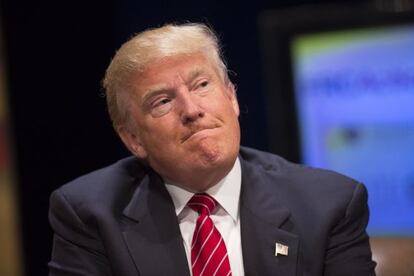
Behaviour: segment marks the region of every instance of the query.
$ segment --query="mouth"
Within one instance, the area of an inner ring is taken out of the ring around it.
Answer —
[[[181,140],[182,144],[183,143],[189,139],[197,134],[217,128],[217,126],[213,126],[209,127],[198,127],[191,130],[187,133],[185,134]]]

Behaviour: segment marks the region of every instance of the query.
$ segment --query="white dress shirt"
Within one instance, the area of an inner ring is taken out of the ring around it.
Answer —
[[[239,198],[241,186],[241,167],[238,157],[233,167],[227,176],[226,176],[214,186],[205,191],[219,203],[215,211],[210,216],[216,227],[222,236],[225,242],[228,254],[231,270],[233,276],[240,276],[244,275],[240,229]],[[192,275],[191,254],[191,244],[198,214],[186,205],[194,194],[177,186],[167,182],[166,187],[172,198],[177,216],[182,236],[191,275]]]

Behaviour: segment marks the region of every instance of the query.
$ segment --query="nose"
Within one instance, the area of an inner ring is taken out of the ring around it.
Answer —
[[[181,93],[181,99],[179,103],[180,107],[180,114],[181,120],[184,124],[188,124],[196,121],[200,118],[204,117],[204,112],[195,99],[194,100],[195,95],[191,95],[187,90],[186,92],[188,93]]]

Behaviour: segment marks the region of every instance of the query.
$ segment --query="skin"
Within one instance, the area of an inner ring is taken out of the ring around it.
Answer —
[[[172,183],[192,192],[202,192],[218,183],[231,169],[237,157],[240,145],[239,108],[233,84],[222,79],[216,66],[204,55],[200,53],[189,55],[178,55],[161,59],[148,65],[145,70],[137,75],[134,82],[135,90],[132,96],[133,101],[130,111],[131,117],[128,124],[120,127],[118,131],[122,140],[126,145],[138,158],[145,159],[153,169],[165,179]]]

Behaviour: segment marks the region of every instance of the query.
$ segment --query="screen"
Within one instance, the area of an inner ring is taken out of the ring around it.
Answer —
[[[398,25],[344,30],[296,35],[291,41],[290,47],[292,62],[296,106],[303,163],[322,168],[331,169],[352,177],[366,185],[369,194],[370,219],[368,230],[372,235],[414,235],[414,25]]]

